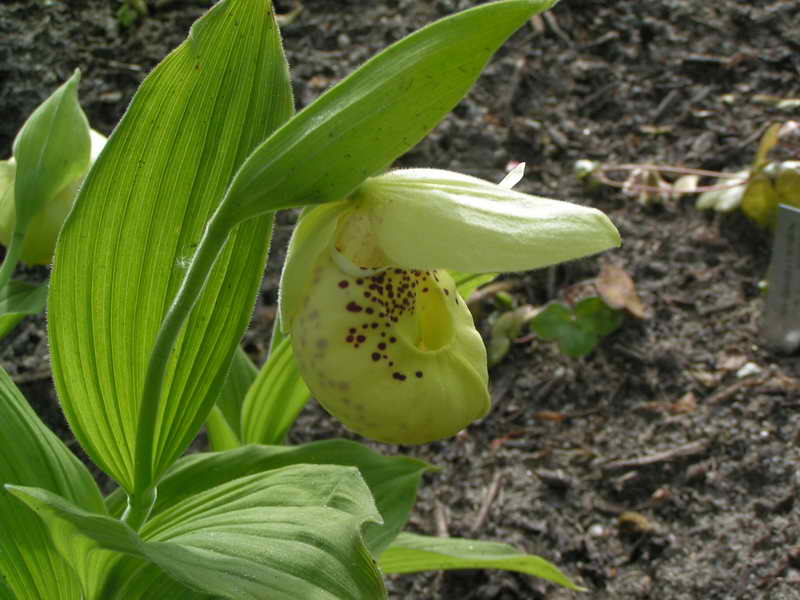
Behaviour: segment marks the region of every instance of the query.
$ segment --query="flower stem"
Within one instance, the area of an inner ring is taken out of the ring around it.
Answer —
[[[145,378],[141,403],[139,409],[135,456],[134,490],[133,495],[134,499],[153,487],[153,460],[156,429],[164,379],[170,362],[170,358],[181,330],[204,289],[209,275],[230,234],[231,227],[217,219],[213,218],[209,221],[179,290],[164,318],[151,353]]]
[[[127,506],[121,518],[122,521],[127,524],[137,532],[148,518],[157,498],[157,491],[154,486],[140,494],[132,494],[128,496]]]

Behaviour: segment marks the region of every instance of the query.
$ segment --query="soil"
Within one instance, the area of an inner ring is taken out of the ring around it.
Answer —
[[[792,0],[695,2],[691,0],[564,0],[545,17],[522,29],[502,48],[473,91],[428,139],[399,161],[401,165],[448,168],[499,181],[511,160],[528,162],[524,191],[596,206],[609,214],[622,233],[623,248],[547,270],[509,277],[515,303],[538,305],[573,294],[607,264],[619,266],[633,278],[650,318],[631,318],[584,359],[567,358],[552,344],[529,338],[512,345],[511,352],[491,372],[494,407],[489,416],[452,440],[416,448],[374,447],[421,457],[443,469],[427,477],[409,527],[417,531],[504,541],[553,561],[591,592],[575,594],[526,576],[495,571],[436,573],[389,578],[392,598],[493,599],[643,598],[686,599],[800,599],[800,474],[800,368],[796,357],[776,355],[765,348],[759,326],[765,302],[757,284],[767,275],[771,237],[738,214],[720,216],[698,212],[691,197],[642,204],[611,187],[585,188],[572,172],[575,161],[584,158],[612,163],[644,163],[735,170],[751,162],[760,135],[770,122],[797,118],[798,108],[780,108],[767,97],[800,98],[800,4]],[[3,1],[0,12],[0,155],[8,156],[13,135],[29,113],[78,66],[82,69],[81,98],[93,127],[109,134],[146,73],[186,35],[189,26],[208,6],[205,0],[159,0],[142,20],[124,29],[114,17],[119,4],[107,0]],[[373,53],[428,21],[479,3],[472,0],[305,0],[303,13],[283,29],[299,108]],[[0,345],[0,359],[48,423],[69,441],[47,374],[46,338],[42,319],[29,319]],[[294,216],[284,215],[277,226],[274,257],[245,347],[256,357],[262,357],[274,308],[278,268]],[[293,442],[352,435],[311,404],[290,436]],[[477,305],[478,322],[485,334],[503,303],[490,295]],[[280,13],[292,8],[286,1],[276,3]]]

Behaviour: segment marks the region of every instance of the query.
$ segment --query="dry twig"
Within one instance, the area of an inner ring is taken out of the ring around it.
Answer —
[[[474,522],[471,528],[471,532],[474,533],[478,531],[483,525],[486,520],[489,511],[499,491],[502,482],[504,478],[504,474],[498,470],[494,475],[491,483],[486,493],[482,504]]]
[[[710,445],[710,440],[699,440],[701,441],[692,442],[664,451],[630,459],[615,460],[600,466],[605,471],[624,469],[637,468],[662,462],[669,462],[681,458],[702,454],[707,450]]]

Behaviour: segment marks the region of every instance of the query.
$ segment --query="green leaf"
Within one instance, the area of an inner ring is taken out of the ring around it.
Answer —
[[[380,567],[386,574],[399,573],[410,573],[428,570],[474,569],[480,568],[509,570],[536,576],[574,590],[583,590],[574,584],[553,564],[537,556],[522,553],[507,544],[466,539],[431,537],[402,532],[387,551],[382,554],[379,561]]]
[[[38,286],[24,282],[13,280],[4,288],[0,289],[0,338],[4,337],[26,316],[40,313],[45,311],[48,287],[46,283]]]
[[[547,340],[557,341],[561,352],[567,356],[580,357],[587,355],[594,349],[599,341],[598,335],[577,321],[574,311],[569,309],[558,303],[551,303],[531,320],[530,326],[542,339]]]
[[[181,458],[165,476],[159,485],[159,492],[152,514],[157,515],[193,495],[236,478],[298,464],[330,464],[358,467],[370,489],[384,521],[384,525],[368,524],[366,530],[367,545],[376,555],[386,548],[405,525],[416,498],[416,491],[423,473],[433,469],[427,463],[406,457],[385,457],[358,443],[345,440],[328,440],[295,447],[279,446],[246,446],[222,453],[198,453]],[[108,501],[110,514],[120,514],[124,508],[124,495],[120,490],[111,495]]]
[[[608,335],[620,327],[624,319],[624,311],[611,308],[599,297],[591,297],[578,302],[575,307],[575,314],[579,326],[601,338]]]
[[[57,247],[49,301],[49,329],[54,380],[73,432],[92,459],[130,492],[137,468],[147,473],[147,481],[137,482],[144,490],[177,458],[197,433],[223,388],[232,355],[248,323],[264,269],[271,229],[271,216],[252,220],[237,227],[221,254],[168,362],[166,379],[151,428],[142,427],[137,442],[144,377],[155,338],[210,214],[215,210],[236,169],[253,148],[291,115],[292,102],[288,71],[269,3],[263,0],[223,0],[193,26],[190,37],[147,77],[88,177],[63,230]]]
[[[33,264],[47,264],[50,260],[59,228],[71,206],[76,188],[90,163],[90,138],[88,122],[78,102],[77,89],[80,74],[77,69],[72,77],[52,94],[31,114],[14,141],[13,149],[14,159],[4,163],[0,186],[0,237],[8,247],[0,272],[0,290],[7,285],[20,259]],[[13,193],[13,204],[9,201]]]
[[[116,561],[108,567],[104,575],[103,585],[93,600],[150,600],[161,598],[172,600],[214,600],[218,597],[192,590],[185,585],[175,580],[157,565],[146,560],[133,556],[116,553]]]
[[[310,398],[310,393],[298,370],[290,340],[286,337],[274,348],[267,361],[259,372],[246,397],[242,411],[242,422],[243,440],[247,443],[281,444],[290,428]]]
[[[217,401],[217,405],[225,424],[232,434],[238,439],[241,435],[241,410],[248,391],[256,377],[258,370],[251,360],[239,345],[233,356],[230,369],[220,395]],[[211,437],[215,438],[217,422],[222,425],[217,418],[207,424]],[[227,437],[227,433],[220,431],[216,437]],[[213,445],[216,450],[223,449]]]
[[[64,554],[78,564],[91,560],[91,551],[102,548],[143,558],[157,565],[183,584],[201,592],[235,600],[356,599],[385,597],[381,576],[363,542],[361,528],[364,523],[381,521],[368,490],[356,469],[336,466],[300,465],[294,467],[238,478],[178,502],[149,521],[139,535],[122,522],[104,515],[90,513],[45,490],[13,486],[11,491],[37,511],[50,526],[56,543]]]
[[[469,90],[492,55],[506,39],[535,13],[550,8],[556,0],[508,0],[483,5],[438,21],[397,42],[366,63],[306,108],[261,145],[248,159],[236,177],[218,215],[222,222],[231,224],[265,212],[296,205],[322,203],[344,198],[368,177],[381,173],[396,159],[424,138]]]
[[[585,356],[592,352],[599,342],[597,335],[591,332],[576,326],[568,330],[567,334],[558,340],[559,348],[562,353],[568,356],[577,358]]]
[[[208,435],[211,448],[216,451],[221,451],[233,449],[242,446],[241,441],[234,431],[218,406],[214,406],[208,416],[206,423],[206,428]]]
[[[80,73],[77,69],[70,79],[61,86],[31,114],[14,141],[13,152],[17,165],[15,188],[16,222],[16,231],[24,231],[33,217],[38,213],[61,191],[83,175],[89,166],[91,146],[88,121],[79,104],[77,95]]]
[[[560,303],[554,302],[544,308],[531,322],[531,327],[539,337],[547,341],[553,341],[558,339],[567,334],[573,326],[572,319],[572,312]]]
[[[449,271],[455,282],[459,293],[467,301],[470,295],[477,289],[483,285],[493,280],[498,275],[495,273],[468,273],[453,271]]]
[[[10,588],[5,585],[1,579],[0,581],[0,600],[16,600],[16,596],[13,593]]]
[[[0,484],[13,484],[42,487],[69,498],[72,502],[87,509],[100,512],[104,511],[103,501],[91,475],[82,464],[37,417],[4,370],[0,369]],[[72,599],[79,600],[82,596],[80,581],[69,565],[63,560],[52,544],[46,527],[37,515],[0,487],[0,582],[4,581],[13,593],[12,598]]]

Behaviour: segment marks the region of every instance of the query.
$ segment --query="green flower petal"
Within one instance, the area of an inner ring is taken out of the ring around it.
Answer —
[[[374,226],[377,243],[393,264],[407,268],[427,269],[440,268],[472,272],[499,272],[530,270],[592,254],[620,244],[619,234],[609,219],[599,210],[570,203],[527,195],[480,179],[448,171],[429,169],[398,170],[366,181],[354,196],[360,209],[369,215]]]

